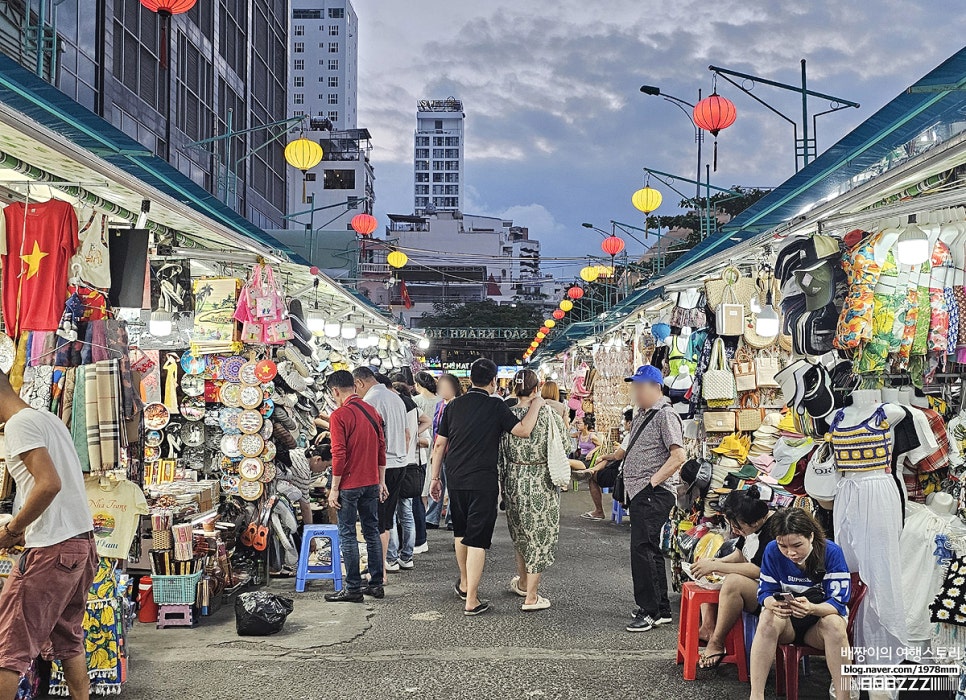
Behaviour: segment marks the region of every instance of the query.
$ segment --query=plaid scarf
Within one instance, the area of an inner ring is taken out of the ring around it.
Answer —
[[[121,412],[122,396],[120,367],[117,360],[96,362],[95,369],[97,392],[96,400],[101,459],[101,466],[104,471],[117,469],[121,462],[121,447],[125,445],[126,432],[121,431],[122,419]]]
[[[98,414],[98,387],[96,366],[88,365],[80,368],[84,370],[85,388],[85,418],[87,450],[89,461],[90,473],[97,475],[103,472],[102,454],[100,442],[101,438]]]

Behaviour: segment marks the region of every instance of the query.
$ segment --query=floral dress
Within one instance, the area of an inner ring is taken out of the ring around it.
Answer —
[[[550,422],[555,422],[563,451],[567,453],[570,447],[567,429],[560,415],[551,409],[541,410],[530,438],[520,438],[508,434],[503,437],[499,461],[499,474],[510,536],[518,553],[523,557],[528,573],[540,574],[553,564],[559,535],[560,500],[559,491],[551,482],[548,464]],[[511,409],[517,417],[522,419],[527,412],[527,408],[515,407]]]
[[[881,272],[881,266],[875,257],[875,247],[882,235],[880,231],[867,237],[844,254],[842,261],[842,267],[846,274],[849,285],[849,291],[838,322],[834,347],[843,350],[856,350],[873,338],[874,290]]]

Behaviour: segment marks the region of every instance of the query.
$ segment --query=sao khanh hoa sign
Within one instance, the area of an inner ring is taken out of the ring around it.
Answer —
[[[512,341],[529,339],[533,334],[533,330],[526,328],[425,328],[425,334],[429,339],[440,340],[503,340]]]

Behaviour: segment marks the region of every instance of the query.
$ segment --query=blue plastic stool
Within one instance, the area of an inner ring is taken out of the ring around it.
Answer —
[[[754,637],[756,633],[759,619],[758,615],[752,614],[742,610],[742,618],[744,633],[744,642],[750,671],[751,650]]]
[[[621,504],[617,500],[613,500],[612,514],[611,517],[612,521],[618,524],[621,524],[627,512]]]
[[[329,579],[333,580],[335,591],[340,591],[343,587],[343,580],[341,560],[340,541],[338,527],[334,525],[324,524],[320,525],[305,525],[302,537],[301,548],[296,576],[296,592],[304,592],[306,582],[310,580],[322,580]],[[330,543],[331,555],[331,566],[309,566],[309,558],[311,554],[311,543],[314,538],[328,539]]]

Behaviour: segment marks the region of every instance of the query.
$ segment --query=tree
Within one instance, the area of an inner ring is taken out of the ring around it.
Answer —
[[[422,328],[536,328],[542,323],[544,316],[541,307],[529,303],[518,302],[514,305],[500,305],[489,298],[479,302],[435,304],[433,313],[424,313],[418,322]]]

